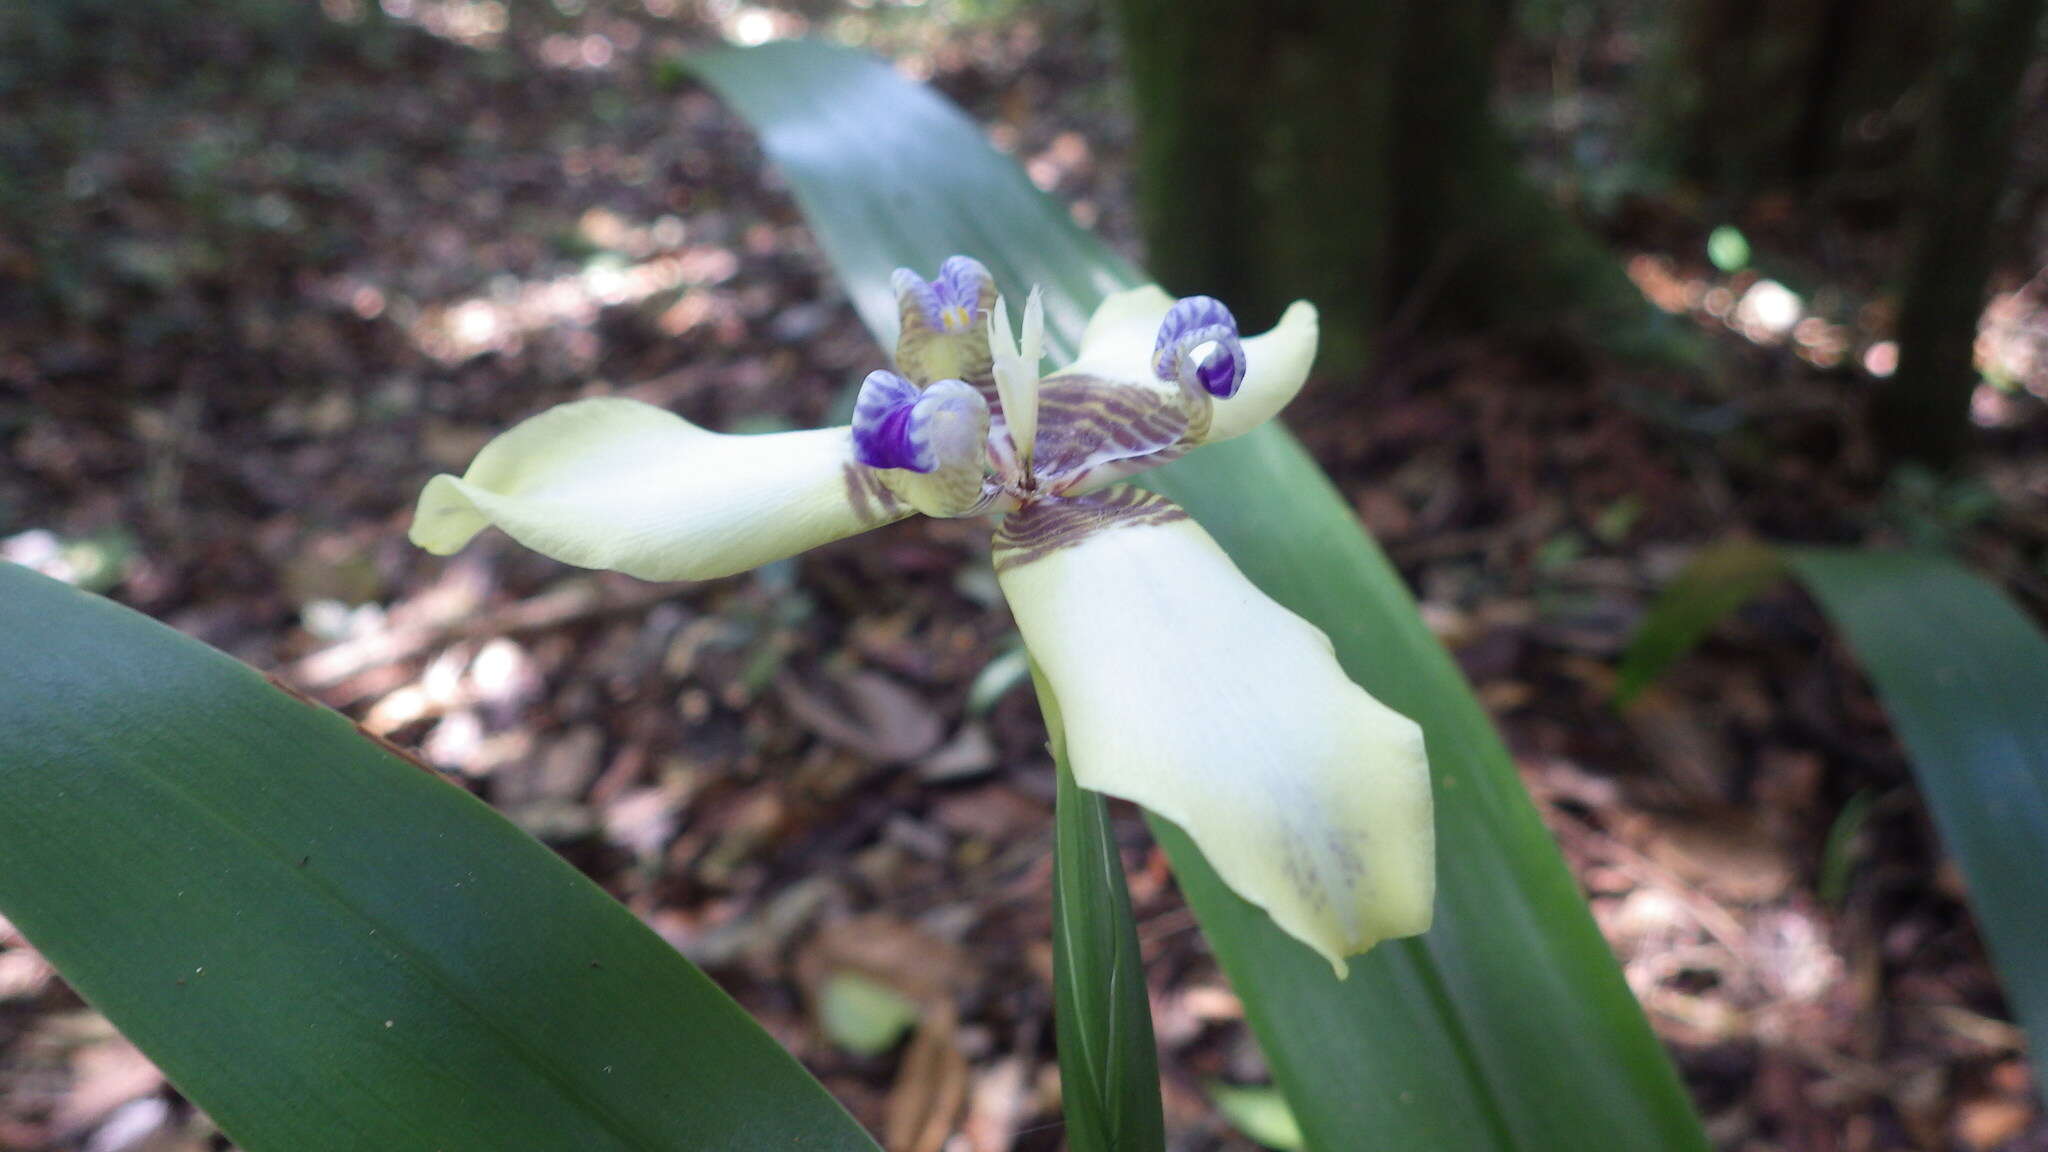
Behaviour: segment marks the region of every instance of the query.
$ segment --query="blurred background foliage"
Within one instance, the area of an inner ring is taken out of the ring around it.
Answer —
[[[0,7],[0,556],[118,598],[263,668],[409,747],[541,836],[715,974],[892,1145],[985,1151],[1056,1147],[1047,920],[1052,772],[972,526],[927,524],[718,584],[675,591],[585,575],[487,544],[446,565],[404,547],[407,508],[425,474],[462,464],[493,428],[580,393],[628,393],[728,430],[824,423],[877,356],[753,138],[679,64],[698,48],[812,34],[872,48],[961,103],[1072,214],[1180,290],[1221,294],[1255,327],[1297,293],[1325,303],[1331,354],[1290,420],[1391,555],[1491,711],[1721,1147],[2039,1149],[2048,1138],[2011,1013],[1881,708],[1816,608],[1792,589],[1767,590],[1625,710],[1609,705],[1619,658],[1648,603],[1701,547],[1733,533],[1789,543],[1948,549],[2000,583],[2037,621],[2048,604],[2047,66],[2038,0],[1373,2],[532,0],[54,0]],[[0,1148],[217,1148],[209,1127],[0,925]],[[1140,829],[1120,810],[1176,1148],[1285,1146],[1256,1046]]]

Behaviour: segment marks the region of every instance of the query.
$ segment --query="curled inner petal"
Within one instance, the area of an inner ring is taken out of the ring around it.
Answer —
[[[896,351],[896,367],[905,377],[922,386],[947,378],[963,379],[978,388],[991,403],[995,401],[984,322],[995,302],[995,283],[985,266],[966,256],[949,257],[931,282],[909,268],[898,268],[891,279],[897,297],[900,331]]]
[[[1246,359],[1234,317],[1221,302],[1205,295],[1180,299],[1167,312],[1154,339],[1153,370],[1157,378],[1200,388],[1212,397],[1229,398],[1235,394],[1246,376]]]
[[[910,268],[897,268],[892,276],[892,288],[898,299],[903,327],[906,331],[911,329],[913,320],[921,322],[924,328],[935,331],[942,329],[941,308],[933,285]]]
[[[938,278],[931,286],[939,314],[939,326],[948,332],[968,332],[987,310],[983,294],[985,289],[992,289],[993,278],[984,265],[970,257],[958,255],[949,258],[941,265]]]
[[[943,467],[973,468],[978,477],[989,420],[986,402],[974,388],[958,380],[942,380],[923,390],[895,373],[877,370],[865,379],[856,402],[852,432],[856,460],[869,467],[929,474]]]
[[[878,370],[868,374],[859,392],[853,416],[853,437],[856,459],[869,467],[903,469],[923,473],[932,471],[938,463],[928,439],[913,434],[912,417],[922,392],[907,379],[892,372]]]

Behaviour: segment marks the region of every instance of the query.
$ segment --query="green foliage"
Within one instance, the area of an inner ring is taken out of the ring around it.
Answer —
[[[1207,1087],[1211,1100],[1230,1123],[1249,1138],[1274,1152],[1294,1152],[1306,1146],[1300,1128],[1284,1096],[1270,1085],[1239,1086],[1217,1083]]]
[[[782,1048],[671,947],[564,862],[473,798],[358,734],[343,717],[287,695],[244,666],[137,614],[10,564],[0,570],[0,912],[248,1152],[322,1152],[369,1148],[874,1149],[874,1145]]]
[[[1623,659],[1615,693],[1617,703],[1626,704],[1675,661],[1690,651],[1725,617],[1782,578],[1784,570],[1779,552],[1769,545],[1747,539],[1732,539],[1700,551],[1657,601],[1641,625]]]
[[[1840,907],[1846,899],[1859,852],[1858,844],[1874,803],[1872,792],[1866,789],[1855,793],[1841,810],[1831,825],[1824,844],[1818,892],[1823,901],[1833,907]]]
[[[1225,888],[1178,829],[1153,822],[1182,886],[1233,983],[1311,1149],[1446,1148],[1583,1149],[1590,1132],[1615,1148],[1704,1149],[1688,1100],[1629,992],[1488,720],[1449,657],[1424,625],[1399,578],[1318,468],[1285,430],[1270,426],[1150,474],[1213,534],[1261,589],[1328,632],[1348,673],[1385,702],[1420,721],[1429,739],[1439,817],[1440,888],[1436,926],[1425,937],[1383,945],[1353,963],[1349,981]],[[900,264],[929,269],[956,251],[984,260],[1013,300],[1034,282],[1046,288],[1049,351],[1070,355],[1088,312],[1107,290],[1138,282],[1137,274],[1038,192],[958,111],[873,60],[819,43],[784,43],[703,57],[697,69],[757,127],[868,325],[886,347],[896,328],[889,273]]]
[[[1010,691],[1020,685],[1030,674],[1029,656],[1023,647],[1020,638],[1012,637],[1010,642],[988,662],[970,685],[965,710],[969,716],[984,716]]]
[[[1964,531],[1978,525],[1997,513],[2000,503],[1997,494],[1982,478],[1970,475],[1949,476],[1910,462],[1897,468],[1889,477],[1882,511],[1884,519],[1904,533],[1912,547],[1923,550],[1939,550],[1954,546]]]
[[[826,979],[819,990],[819,1023],[829,1040],[839,1047],[859,1056],[876,1056],[895,1046],[921,1016],[917,1005],[894,989],[857,973],[839,972]]]
[[[1787,549],[1786,561],[1847,639],[1870,677],[1904,745],[1945,846],[1954,855],[1969,885],[1970,901],[2011,1006],[2039,1052],[2048,1038],[2048,901],[2042,897],[2043,860],[2048,860],[2048,675],[2048,637],[1999,589],[1942,555]],[[2034,1061],[2035,1082],[2048,1092],[2048,1063]]]
[[[1698,642],[1716,622],[1783,572],[1793,575],[1813,594],[1861,660],[1911,759],[1918,782],[1943,838],[1968,880],[1973,908],[2016,1015],[2039,1045],[2048,1033],[2048,902],[2041,898],[2042,861],[2048,858],[2048,677],[2048,637],[1998,589],[1940,554],[1769,547],[1742,541],[1707,551],[1666,590],[1635,637],[1624,662],[1624,680],[1639,686]],[[1829,838],[1823,889],[1836,899],[1846,885],[1850,846],[1869,802],[1860,797],[1844,810]],[[2048,1090],[2048,1067],[2035,1063],[2036,1080]]]
[[[1104,798],[1077,785],[1068,762],[1057,700],[1034,667],[1033,677],[1057,766],[1053,937],[1058,1051],[1070,1152],[1163,1152],[1165,1142],[1156,1053],[1147,988],[1123,869]]]

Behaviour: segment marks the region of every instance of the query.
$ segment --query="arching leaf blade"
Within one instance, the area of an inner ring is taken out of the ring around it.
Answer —
[[[245,666],[138,614],[10,564],[0,569],[0,912],[248,1152],[336,1152],[367,1148],[670,1150],[832,1149],[873,1152],[876,1146],[800,1066],[713,983],[596,886],[474,798],[365,738],[338,714],[288,695]]]

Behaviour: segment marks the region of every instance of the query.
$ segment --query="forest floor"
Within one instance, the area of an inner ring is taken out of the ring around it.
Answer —
[[[156,3],[108,10],[6,63],[16,86],[0,152],[0,555],[108,593],[329,703],[479,794],[591,875],[713,975],[879,1133],[895,1101],[921,1099],[947,1150],[1045,1152],[1060,1146],[1049,981],[1051,767],[978,524],[917,520],[745,576],[680,588],[567,569],[490,535],[448,561],[412,549],[404,535],[419,486],[519,418],[583,394],[633,395],[727,431],[827,423],[849,383],[883,362],[746,129],[674,64],[690,48],[812,29],[874,45],[960,102],[1082,221],[1133,253],[1127,117],[1111,86],[1108,30],[1065,5],[958,18],[880,3],[808,15],[735,3],[564,4],[541,13],[470,0],[323,1],[315,21],[249,0],[246,21],[149,21]],[[1812,605],[1789,588],[1764,596],[1628,710],[1609,704],[1617,656],[1652,594],[1699,546],[1736,534],[1828,543],[1941,539],[2040,613],[2048,606],[2048,410],[2040,286],[2000,300],[2017,388],[1984,391],[1978,479],[1885,478],[1862,422],[1868,375],[1886,356],[1868,282],[1846,273],[1787,314],[1782,285],[1706,262],[1704,225],[1675,211],[1640,213],[1616,239],[1645,293],[1700,325],[1728,369],[1706,382],[1618,366],[1579,352],[1397,329],[1369,378],[1318,381],[1288,415],[1403,573],[1489,708],[1720,1148],[1753,1150],[2048,1149],[2017,1031],[1881,709]],[[195,1152],[225,1143],[0,921],[0,1149]],[[1132,811],[1118,809],[1154,1002],[1175,1150],[1243,1149],[1204,1087],[1265,1078],[1240,1010]],[[950,1004],[930,1061],[847,1053],[813,1014],[821,980],[847,970]]]

